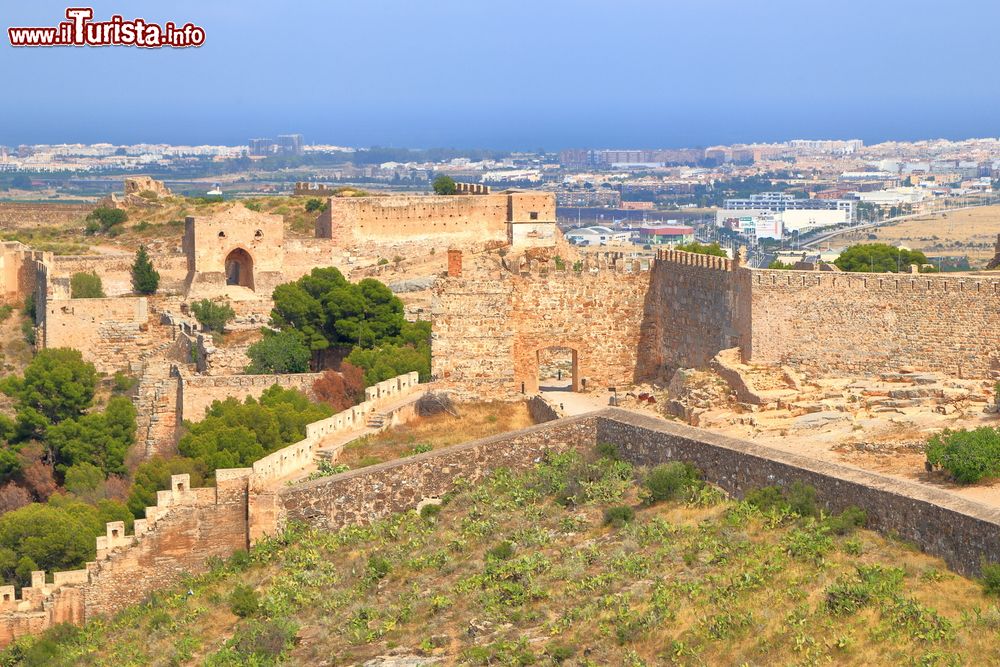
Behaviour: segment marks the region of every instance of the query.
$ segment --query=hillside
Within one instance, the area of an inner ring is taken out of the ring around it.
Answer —
[[[569,454],[554,456],[523,476],[500,472],[479,485],[464,485],[439,508],[399,515],[371,526],[326,533],[297,528],[230,561],[107,622],[92,622],[82,629],[61,626],[40,637],[25,638],[1,655],[0,664],[90,665],[247,664],[354,664],[407,665],[434,664],[546,665],[735,664],[983,664],[996,659],[1000,611],[975,582],[947,572],[942,562],[837,518],[800,516],[775,494],[759,494],[755,504],[728,500],[714,487],[681,484],[679,499],[644,505],[632,466],[612,458]],[[636,508],[634,520],[623,510],[617,525],[605,522],[607,508],[624,505]],[[799,489],[791,502],[805,515],[814,508],[807,489]]]

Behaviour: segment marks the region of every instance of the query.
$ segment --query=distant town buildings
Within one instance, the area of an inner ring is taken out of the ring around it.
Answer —
[[[290,156],[299,156],[303,154],[304,150],[303,138],[301,134],[290,134],[288,135],[279,135],[276,141],[269,138],[261,138],[251,139],[248,143],[248,154],[253,157],[263,157],[275,155]]]

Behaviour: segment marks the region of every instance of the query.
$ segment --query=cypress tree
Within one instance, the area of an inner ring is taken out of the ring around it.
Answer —
[[[153,266],[145,246],[141,246],[137,252],[135,262],[132,268],[132,282],[134,291],[141,294],[151,294],[155,293],[158,287],[160,276]]]

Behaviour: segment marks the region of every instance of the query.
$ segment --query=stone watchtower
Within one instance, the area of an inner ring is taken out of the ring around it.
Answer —
[[[186,293],[189,298],[209,298],[225,295],[237,298],[269,297],[274,287],[282,282],[282,271],[284,259],[283,217],[251,211],[241,204],[234,205],[209,217],[187,217],[183,242],[183,249],[187,259]]]

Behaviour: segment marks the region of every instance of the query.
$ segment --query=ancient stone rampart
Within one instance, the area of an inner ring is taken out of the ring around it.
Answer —
[[[987,377],[1000,369],[1000,276],[978,275],[898,274],[860,274],[770,270],[753,270],[747,277],[750,307],[749,337],[742,340],[744,357],[755,363],[784,364],[821,373],[869,374],[904,367],[942,372],[957,377]]]
[[[36,291],[38,279],[37,264],[44,259],[45,253],[33,250],[18,242],[2,242],[0,246],[0,296],[4,303],[11,304],[21,302],[29,295]]]
[[[391,242],[409,239],[427,239],[445,237],[481,242],[492,240],[505,242],[509,237],[508,223],[555,222],[555,198],[552,193],[536,192],[510,192],[497,194],[470,194],[413,196],[329,198],[327,209],[316,220],[316,237],[334,240],[341,247],[366,242]]]
[[[44,226],[60,226],[80,221],[96,208],[96,204],[73,204],[0,202],[0,229],[17,229]]]
[[[454,384],[483,396],[507,398],[538,392],[538,352],[551,347],[570,348],[576,355],[575,385],[600,387],[634,382],[649,274],[648,268],[620,260],[588,263],[583,266],[544,270],[530,261],[512,272],[503,270],[488,277],[450,277],[439,279],[434,288],[432,344],[434,377],[448,384]]]

